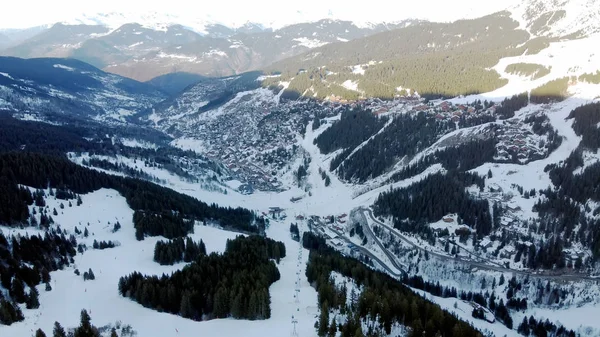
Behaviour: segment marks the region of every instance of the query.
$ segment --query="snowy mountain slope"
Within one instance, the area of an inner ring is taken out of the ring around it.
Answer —
[[[600,31],[600,3],[596,0],[571,0],[567,1],[559,0],[529,0],[524,1],[509,9],[513,14],[513,17],[521,22],[521,28],[526,28],[533,36],[548,36],[557,38],[566,37],[580,37],[589,35]]]
[[[95,119],[120,122],[166,97],[166,95],[149,85],[115,75],[106,73],[85,63],[72,59],[47,58],[39,59],[23,59],[3,57],[0,63],[0,104],[3,109],[42,118],[50,117],[57,118],[60,123],[60,116],[80,119],[91,118]]]

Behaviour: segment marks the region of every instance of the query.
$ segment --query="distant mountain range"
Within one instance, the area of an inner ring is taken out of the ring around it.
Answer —
[[[67,25],[58,23],[38,34],[0,51],[2,55],[25,58],[44,57],[70,57],[78,59],[110,72],[142,81],[147,81],[159,76],[172,73],[188,73],[214,77],[226,76],[266,67],[272,63],[330,43],[343,42],[414,24],[414,21],[405,21],[393,24],[380,24],[367,27],[359,27],[348,21],[322,20],[317,22],[292,25],[274,31],[250,22],[237,28],[232,28],[216,24],[205,26],[202,34],[182,25],[171,25],[167,27],[150,27],[137,23],[129,23],[114,29],[101,25]],[[6,40],[0,37],[0,41]]]
[[[202,18],[186,18],[157,13],[135,14],[114,13],[86,16],[50,26],[21,30],[0,30],[0,55],[24,58],[54,57],[79,59],[102,70],[144,82],[148,81],[172,96],[205,77],[225,77],[255,70],[282,73],[282,77],[270,80],[269,84],[289,83],[289,90],[322,98],[332,95],[339,98],[388,97],[412,92],[446,96],[491,91],[507,83],[492,67],[503,57],[536,54],[554,42],[584,38],[600,31],[600,11],[591,9],[599,0],[552,1],[548,0],[527,0],[502,12],[479,18],[446,23],[411,20],[392,23],[362,24],[330,19],[289,25],[276,29],[257,23],[248,22],[235,26],[227,26]],[[437,69],[442,63],[444,71]]]

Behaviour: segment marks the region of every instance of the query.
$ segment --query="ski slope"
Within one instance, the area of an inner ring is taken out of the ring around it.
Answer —
[[[167,274],[180,269],[187,264],[181,263],[170,266],[162,266],[152,260],[155,243],[164,238],[154,237],[136,242],[132,220],[133,212],[128,206],[125,199],[114,190],[103,189],[82,196],[83,205],[59,209],[60,202],[49,197],[47,203],[51,210],[55,207],[59,214],[53,217],[56,223],[72,234],[76,226],[83,231],[86,226],[90,234],[88,238],[77,236],[78,243],[87,243],[88,251],[75,255],[75,265],[51,273],[52,291],[46,292],[43,285],[38,286],[40,305],[38,310],[29,310],[22,305],[25,320],[0,329],[2,336],[31,336],[39,328],[50,334],[55,321],[59,322],[66,328],[73,328],[79,325],[80,310],[86,309],[92,318],[92,323],[98,327],[114,324],[119,321],[132,326],[139,336],[158,337],[203,335],[208,336],[235,336],[242,332],[247,336],[265,336],[265,330],[281,337],[290,334],[293,328],[291,322],[293,314],[298,320],[297,330],[303,336],[316,336],[313,326],[317,312],[317,293],[307,282],[304,275],[309,253],[289,237],[289,225],[279,222],[272,222],[267,234],[274,239],[284,242],[287,253],[278,266],[282,278],[270,287],[272,316],[269,320],[255,321],[225,319],[197,322],[174,315],[145,308],[118,293],[118,279],[135,271],[145,274]],[[208,253],[224,251],[226,240],[235,238],[239,234],[197,224],[191,237],[196,241],[204,240]],[[117,247],[103,250],[91,250],[93,239],[117,241],[121,244]],[[73,273],[77,267],[82,273],[92,267],[96,280],[86,281]],[[34,233],[38,230],[23,230],[0,227],[5,235]],[[300,275],[300,289],[299,303],[295,303],[296,283]],[[117,221],[123,226],[116,233],[112,233],[113,224]]]

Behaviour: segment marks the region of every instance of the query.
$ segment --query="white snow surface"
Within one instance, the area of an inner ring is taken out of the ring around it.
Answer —
[[[315,39],[311,39],[304,37],[300,37],[302,38],[296,38],[292,40],[296,41],[300,43],[298,45],[306,47],[311,49],[314,48],[320,47],[329,43],[325,42]]]
[[[54,64],[53,66],[54,68],[58,68],[63,69],[69,71],[74,71],[75,69],[71,67],[66,66],[61,64]]]
[[[0,75],[1,75],[10,79],[15,79],[7,73],[1,72],[0,71]]]

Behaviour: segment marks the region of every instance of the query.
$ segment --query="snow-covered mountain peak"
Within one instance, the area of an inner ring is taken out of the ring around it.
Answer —
[[[521,23],[521,28],[526,29],[533,35],[539,36],[562,37],[572,35],[572,37],[577,37],[586,36],[595,33],[600,32],[600,0],[527,0],[509,9],[513,14],[513,18]]]

